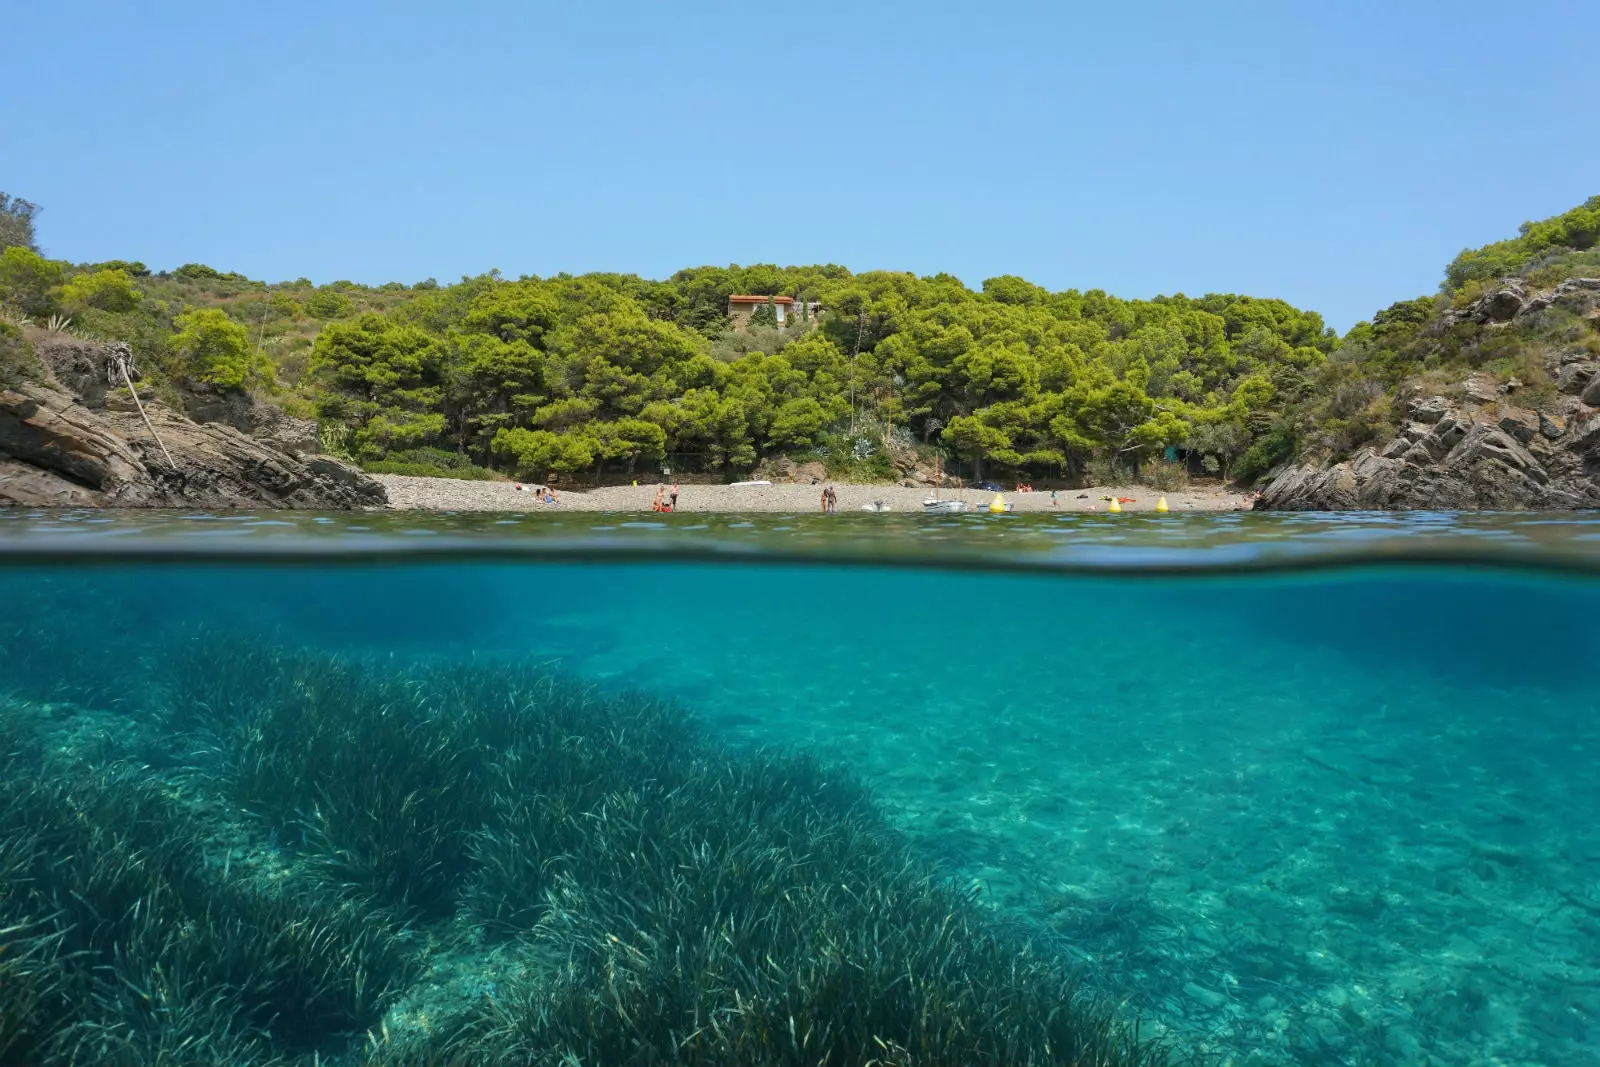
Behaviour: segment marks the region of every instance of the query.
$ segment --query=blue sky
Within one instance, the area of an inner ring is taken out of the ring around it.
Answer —
[[[1321,311],[1341,329],[1394,301],[1434,290],[1450,257],[1600,193],[1600,124],[1593,115],[1593,6],[1551,1],[1523,14],[1489,3],[1190,4],[872,3],[322,4],[26,3],[8,9],[0,189],[43,203],[41,241],[49,255],[79,261],[137,257],[159,270],[194,261],[268,280],[443,281],[497,267],[508,275],[615,270],[661,278],[686,265],[773,262],[953,273],[972,285],[1011,272],[1053,289],[1098,287],[1124,297],[1229,291],[1279,297]]]

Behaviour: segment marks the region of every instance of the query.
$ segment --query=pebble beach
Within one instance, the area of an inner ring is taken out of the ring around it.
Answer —
[[[387,489],[391,509],[408,510],[536,512],[542,510],[613,512],[650,512],[657,483],[602,487],[586,491],[557,489],[558,504],[541,504],[529,484],[377,474],[372,476]],[[1058,490],[1053,502],[1049,491],[999,494],[1018,512],[1074,512],[1105,511],[1109,495],[1120,496],[1124,512],[1154,511],[1163,495],[1172,511],[1224,511],[1249,509],[1251,497],[1246,493],[1213,485],[1163,492],[1141,486]],[[682,484],[676,511],[694,513],[799,513],[820,510],[821,485],[802,484],[734,485]],[[929,488],[833,483],[840,512],[861,511],[880,501],[892,512],[921,512],[923,502],[934,494]],[[974,489],[943,489],[940,498],[966,501],[969,512],[986,509],[997,494]]]

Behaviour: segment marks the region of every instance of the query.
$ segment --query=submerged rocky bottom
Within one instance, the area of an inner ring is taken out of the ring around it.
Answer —
[[[791,752],[729,749],[680,708],[645,697],[604,695],[543,669],[489,661],[432,664],[338,657],[251,641],[195,636],[145,658],[135,678],[89,665],[68,679],[37,665],[37,650],[7,649],[11,693],[0,710],[0,1064],[801,1064],[1158,1064],[1167,1053],[1135,1038],[1128,1019],[1077,982],[1063,956],[992,915],[959,881],[921,860],[851,775]]]

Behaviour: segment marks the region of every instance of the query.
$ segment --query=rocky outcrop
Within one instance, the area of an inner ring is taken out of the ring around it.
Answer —
[[[1473,410],[1464,401],[1458,400],[1432,395],[1409,405],[1410,418],[1395,438],[1382,447],[1363,449],[1346,461],[1330,465],[1296,464],[1280,471],[1268,482],[1255,506],[1265,510],[1426,509],[1568,509],[1600,507],[1600,412],[1580,398],[1567,398],[1560,413],[1539,412],[1504,402],[1493,412]]]
[[[0,391],[0,505],[80,507],[263,507],[337,509],[382,506],[387,500],[383,487],[359,470],[332,457],[289,454],[225,424],[200,425],[150,399],[144,406],[161,443],[154,440],[137,411],[109,409],[97,412],[55,383],[26,381]],[[41,353],[50,367],[50,354]]]
[[[1259,509],[1298,510],[1389,509],[1568,509],[1600,507],[1600,363],[1591,341],[1570,333],[1563,342],[1527,341],[1543,345],[1543,375],[1548,375],[1537,409],[1518,403],[1525,384],[1515,379],[1503,383],[1486,374],[1474,374],[1445,393],[1414,398],[1405,407],[1406,420],[1395,437],[1378,448],[1365,448],[1339,462],[1296,462],[1273,473],[1255,505]],[[1536,316],[1554,306],[1600,329],[1600,278],[1570,278],[1549,289],[1533,290],[1523,281],[1507,280],[1464,307],[1445,312],[1424,332],[1433,336],[1468,322],[1483,331],[1513,330],[1535,339]]]
[[[1550,290],[1530,291],[1522,281],[1508,280],[1461,309],[1446,311],[1437,321],[1436,330],[1442,331],[1464,322],[1486,325],[1505,324],[1532,316],[1554,305],[1562,305],[1593,319],[1600,318],[1600,278],[1581,277],[1566,279]]]

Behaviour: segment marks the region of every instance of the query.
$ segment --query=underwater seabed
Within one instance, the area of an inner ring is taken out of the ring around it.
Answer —
[[[0,1063],[53,1061],[5,1051],[56,1000],[97,1006],[55,1048],[136,1064],[168,1045],[240,1062],[467,1063],[492,1051],[528,1062],[629,1062],[809,1062],[827,1044],[849,1063],[1125,1063],[1145,1058],[1105,1005],[1178,1054],[1238,1064],[1600,1064],[1600,695],[1588,678],[1600,657],[1599,587],[1590,580],[1392,568],[1292,578],[1100,580],[817,567],[478,564],[370,568],[137,568],[0,572],[0,598],[28,606],[29,625],[0,634],[0,686],[13,692],[0,732],[13,749],[0,816],[0,990],[38,974],[34,1002],[0,1001]],[[113,944],[97,977],[55,964]]]

